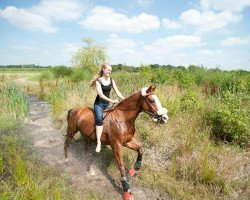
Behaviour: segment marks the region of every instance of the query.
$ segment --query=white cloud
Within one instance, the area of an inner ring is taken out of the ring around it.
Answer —
[[[137,2],[140,6],[145,7],[149,7],[153,2],[153,0],[137,0]]]
[[[176,29],[181,28],[181,24],[178,23],[174,21],[172,21],[166,18],[163,18],[162,20],[163,26],[164,28],[169,29]]]
[[[31,12],[33,12],[41,15],[42,16],[56,20],[68,20],[66,21],[76,20],[82,15],[83,7],[83,5],[79,2],[81,1],[73,0],[62,0],[58,1],[48,0],[42,0],[38,5],[34,6],[31,8]]]
[[[128,18],[125,14],[119,13],[110,8],[102,6],[98,6],[92,9],[90,15],[88,17],[79,23],[81,24],[87,28],[104,31],[117,32],[124,32],[124,31],[128,32],[139,33],[147,30],[154,29],[158,29],[160,25],[160,22],[157,16],[149,15],[145,13],[143,13],[137,16],[130,18]]]
[[[243,38],[235,37],[229,37],[229,38],[222,40],[221,43],[222,46],[229,46],[242,45],[246,45],[250,44],[250,37]]]
[[[14,49],[20,50],[29,51],[37,50],[39,48],[35,47],[26,45],[10,45],[9,48]]]
[[[11,6],[9,6],[4,9],[5,10],[0,10],[0,16],[2,17],[11,23],[11,24],[20,28],[29,29],[27,30],[37,31],[39,30],[45,32],[52,33],[57,31],[57,28],[52,26],[50,21],[45,18],[42,16],[31,12],[24,9],[19,9],[15,7]]]
[[[152,44],[151,46],[154,47],[156,47],[160,49],[165,49],[170,50],[186,48],[190,47],[199,46],[200,46],[202,41],[200,36],[186,35],[174,35],[176,36],[171,36],[163,38],[160,38],[153,43]]]
[[[245,8],[250,6],[250,0],[236,0],[238,1],[232,0],[201,0],[200,3],[202,7],[202,8],[206,9],[223,10],[235,11],[240,12]]]
[[[224,55],[224,53],[222,51],[218,50],[209,50],[203,49],[205,50],[201,50],[197,52],[199,55],[213,57],[219,57]]]
[[[111,59],[110,62],[115,64],[120,63],[124,63],[129,64],[134,66],[139,65],[142,63],[145,64],[153,64],[151,63],[165,64],[182,65],[187,63],[188,58],[185,53],[181,52],[184,51],[188,48],[199,46],[202,44],[201,38],[199,36],[185,35],[179,35],[162,38],[160,38],[155,41],[151,43],[146,43],[135,41],[131,39],[125,38],[121,38],[115,34],[111,34],[106,42],[108,49],[108,54]]]
[[[62,49],[63,54],[65,54],[69,56],[72,56],[76,51],[77,53],[77,50],[81,48],[81,47],[71,43],[67,42],[63,44]]]
[[[196,9],[191,9],[186,11],[181,14],[180,18],[184,23],[199,26],[199,31],[207,31],[219,29],[226,27],[228,24],[240,21],[242,19],[242,15],[236,14],[231,13],[233,12],[228,11],[224,11],[217,13],[216,13],[212,11],[204,10],[206,11],[200,11]]]
[[[116,34],[111,34],[108,40],[107,41],[108,44],[110,49],[112,49],[112,51],[119,52],[134,53],[135,51],[135,49],[138,45],[138,43],[131,39],[123,39],[119,38]]]
[[[40,31],[48,33],[53,33],[58,31],[57,27],[53,25],[53,22],[57,20],[65,20],[69,21],[78,19],[81,15],[83,9],[82,4],[78,3],[78,1],[70,0],[50,1],[52,0],[42,0],[40,3],[30,8],[17,8],[13,6],[9,6],[2,10],[0,10],[0,17],[4,18],[10,23],[15,26],[25,29],[33,31]]]

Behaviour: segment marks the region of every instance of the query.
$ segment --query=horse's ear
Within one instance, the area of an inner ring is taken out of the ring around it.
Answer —
[[[155,85],[151,85],[146,91],[147,94],[153,93],[155,90],[156,86]]]

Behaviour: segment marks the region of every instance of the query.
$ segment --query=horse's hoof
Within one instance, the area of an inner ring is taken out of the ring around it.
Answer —
[[[131,169],[130,168],[129,173],[131,177],[135,177],[136,175],[136,170],[135,169]]]
[[[133,195],[129,192],[124,192],[123,199],[126,200],[134,200],[134,199]]]

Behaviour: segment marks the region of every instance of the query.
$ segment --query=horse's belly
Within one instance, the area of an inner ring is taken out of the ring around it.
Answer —
[[[83,110],[82,113],[79,114],[78,124],[76,125],[78,125],[78,129],[81,133],[82,134],[88,136],[89,136],[93,133],[95,129],[94,130],[95,124],[95,120],[93,111],[88,109],[89,110]]]

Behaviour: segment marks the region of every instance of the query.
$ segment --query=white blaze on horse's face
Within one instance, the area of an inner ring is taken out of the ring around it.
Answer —
[[[148,88],[143,88],[141,91],[142,96],[146,97],[148,95],[150,95],[147,97],[152,96],[151,97],[157,108],[157,115],[160,117],[155,118],[155,120],[160,122],[161,123],[166,123],[169,118],[167,114],[168,110],[165,108],[163,108],[160,101],[156,95],[154,95],[150,94],[152,95],[147,94],[146,92]]]
[[[157,114],[160,116],[161,116],[161,121],[162,119],[163,123],[166,123],[168,119],[169,118],[167,114],[168,110],[165,108],[163,108],[160,101],[156,95],[152,95],[153,99],[154,99],[156,104],[158,108]]]

